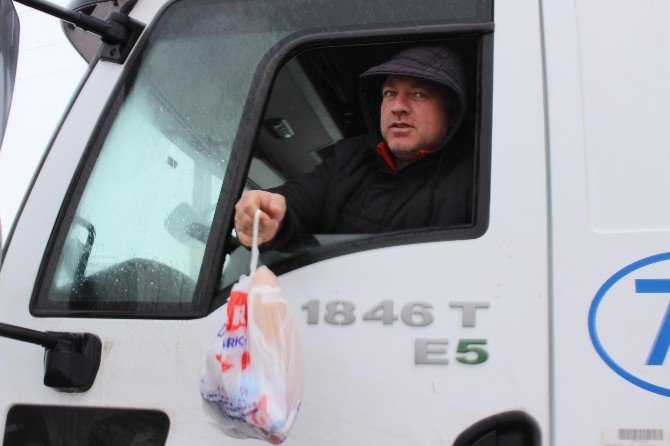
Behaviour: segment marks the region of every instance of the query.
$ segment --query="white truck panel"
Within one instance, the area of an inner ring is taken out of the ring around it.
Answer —
[[[663,44],[665,38],[653,24],[654,17],[662,17],[665,5],[634,4],[626,2],[578,2],[548,1],[543,3],[549,148],[551,172],[552,301],[555,444],[619,444],[615,429],[659,429],[668,434],[667,398],[636,386],[616,373],[599,355],[590,337],[589,310],[595,311],[591,329],[600,339],[606,353],[633,375],[668,387],[667,373],[661,368],[644,364],[668,303],[660,296],[636,294],[632,278],[667,278],[667,263],[660,262],[624,277],[607,292],[599,305],[594,305],[599,290],[611,276],[633,262],[667,251],[667,211],[653,212],[666,176],[653,173],[667,161],[659,152],[666,131],[653,122],[660,116],[641,99],[656,90],[662,103],[667,62],[655,55],[654,46]],[[648,36],[645,46],[635,36]]]

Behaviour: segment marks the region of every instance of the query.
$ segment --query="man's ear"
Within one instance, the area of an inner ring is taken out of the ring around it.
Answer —
[[[450,123],[458,120],[460,112],[459,108],[458,98],[455,92],[453,92],[449,87],[443,87],[445,101]]]

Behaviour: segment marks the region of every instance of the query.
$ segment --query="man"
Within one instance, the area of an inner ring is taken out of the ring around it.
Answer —
[[[343,140],[336,145],[335,153],[304,177],[268,191],[247,191],[236,204],[235,225],[239,241],[247,247],[251,244],[254,211],[261,209],[259,243],[278,239],[284,242],[296,234],[333,233],[372,233],[430,226],[452,226],[472,223],[472,194],[473,172],[472,157],[451,139],[465,117],[466,77],[462,62],[454,51],[445,46],[424,46],[403,50],[386,62],[371,68],[361,75],[360,97],[370,134]]]

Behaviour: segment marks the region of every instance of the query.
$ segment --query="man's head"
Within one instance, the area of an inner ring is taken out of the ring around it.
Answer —
[[[360,96],[367,124],[371,132],[377,137],[385,141],[397,159],[414,159],[419,150],[431,151],[441,148],[459,127],[464,118],[466,105],[466,77],[463,63],[455,51],[448,47],[439,45],[430,45],[410,48],[399,52],[383,63],[369,69],[360,76],[361,80]]]
[[[446,139],[451,121],[450,112],[450,91],[443,85],[417,77],[398,75],[389,75],[384,81],[380,92],[382,99],[380,111],[380,131],[390,150],[399,161],[410,162],[417,157],[420,150],[432,151],[440,147]]]

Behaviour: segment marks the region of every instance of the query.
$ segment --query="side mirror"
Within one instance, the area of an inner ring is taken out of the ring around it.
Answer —
[[[0,68],[0,82],[2,85],[2,96],[0,99],[0,146],[1,146],[9,114],[11,103],[16,73],[18,56],[20,27],[18,16],[11,0],[0,0],[0,62],[2,65]]]
[[[1,147],[9,115],[11,104],[16,73],[18,56],[20,27],[18,16],[11,0],[0,0],[0,65],[0,83],[2,86],[0,101],[0,147]],[[2,262],[1,258],[2,254],[2,226],[0,221],[0,268]]]
[[[26,328],[0,323],[0,337],[41,345],[46,348],[44,362],[45,368],[44,385],[65,392],[85,392],[91,388],[95,380],[100,365],[102,344],[98,336],[90,333],[42,332]]]
[[[209,233],[209,226],[200,221],[202,220],[188,203],[182,202],[172,210],[166,219],[164,224],[168,233],[177,240],[187,246],[191,245],[195,242],[206,243]]]

